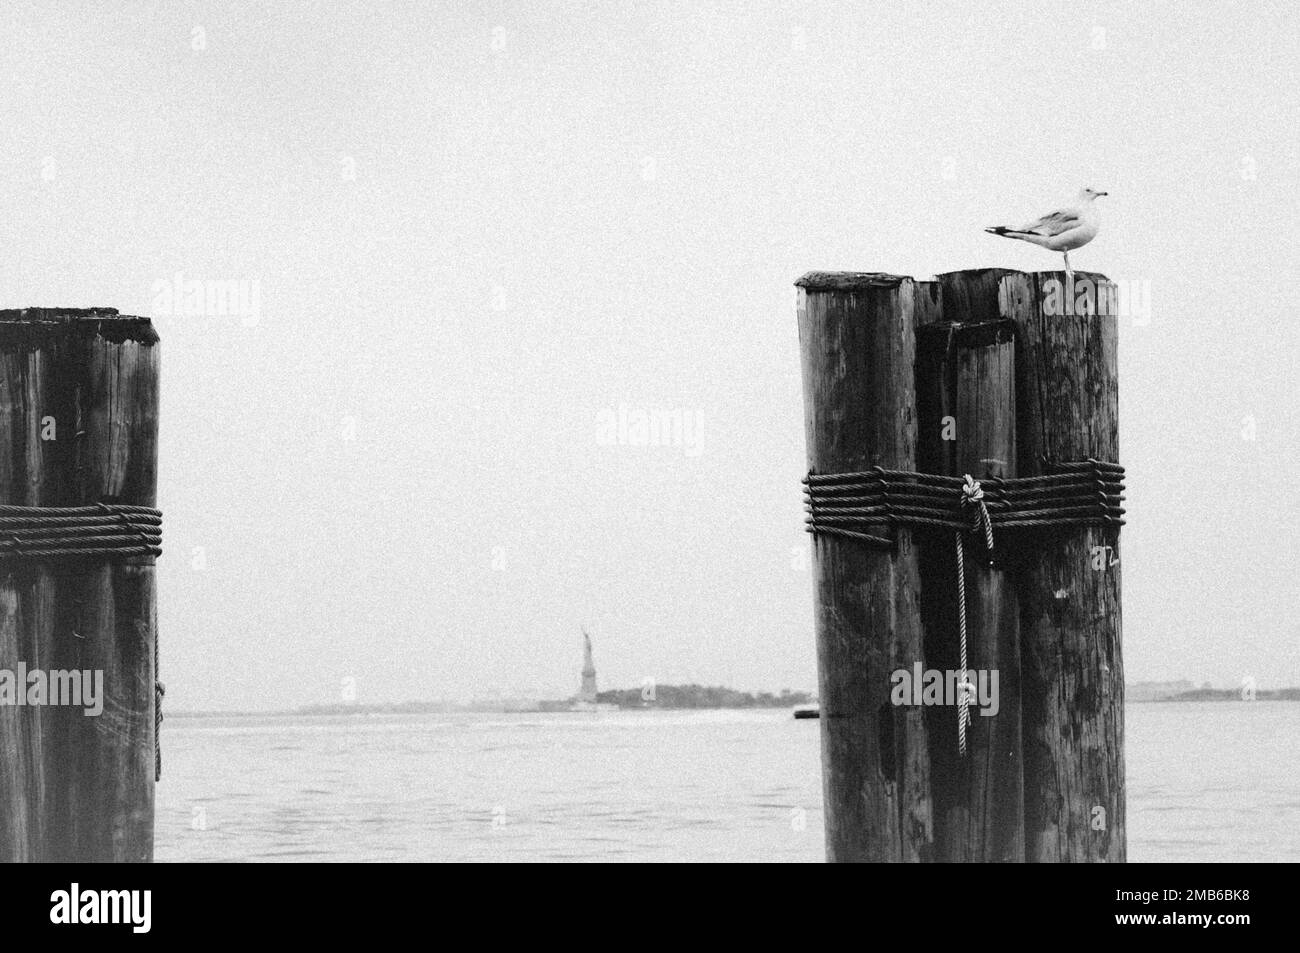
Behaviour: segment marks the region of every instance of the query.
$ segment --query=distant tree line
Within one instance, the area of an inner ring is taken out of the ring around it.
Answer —
[[[787,708],[811,702],[811,694],[784,689],[778,694],[767,692],[749,693],[718,686],[704,686],[692,684],[683,686],[673,685],[658,685],[606,691],[598,693],[598,702],[611,703],[624,708],[698,709],[722,709]]]
[[[1244,701],[1242,689],[1222,689],[1202,688],[1175,694],[1159,700],[1162,701]],[[1267,690],[1260,689],[1255,692],[1253,701],[1300,701],[1300,688],[1283,688]]]

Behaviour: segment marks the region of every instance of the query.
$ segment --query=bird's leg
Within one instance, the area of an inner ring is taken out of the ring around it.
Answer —
[[[1067,277],[1072,277],[1072,272],[1068,256],[1068,251],[1063,251],[1064,262],[1065,266],[1065,270]]]

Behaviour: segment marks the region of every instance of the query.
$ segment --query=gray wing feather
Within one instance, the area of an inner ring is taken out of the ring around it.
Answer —
[[[1080,223],[1080,215],[1076,209],[1061,209],[1050,213],[1023,227],[1018,231],[1033,233],[1045,237],[1050,237],[1058,235],[1075,227]]]

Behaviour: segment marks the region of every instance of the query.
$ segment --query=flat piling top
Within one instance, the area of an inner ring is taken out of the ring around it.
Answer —
[[[850,292],[881,287],[892,287],[906,281],[940,280],[948,276],[974,276],[994,272],[1002,276],[1020,274],[1065,278],[1064,271],[1046,270],[1034,272],[1020,272],[1013,269],[991,268],[965,269],[940,274],[931,279],[915,279],[910,276],[873,272],[853,272],[809,271],[795,282],[796,286],[811,291],[837,291]],[[1074,271],[1075,281],[1086,279],[1097,283],[1111,281],[1104,274],[1081,271]]]
[[[796,286],[809,291],[839,291],[850,292],[882,287],[893,287],[911,279],[907,276],[868,272],[833,272],[813,271],[807,273],[795,282]]]
[[[85,335],[96,335],[115,343],[129,341],[149,345],[157,343],[159,339],[149,317],[121,314],[114,308],[29,307],[18,309],[0,309],[0,348],[10,348],[17,345],[36,346],[59,337],[66,337],[69,332]]]
[[[1022,272],[1014,269],[1010,269],[990,267],[991,268],[964,269],[941,273],[935,276],[939,280],[952,276],[964,276],[968,277],[991,273],[998,273],[1002,276],[1022,274],[1043,277],[1059,277],[1063,280],[1065,276],[1065,271],[1051,269],[1029,272]],[[1109,278],[1103,274],[1076,270],[1072,273],[1075,281],[1086,279],[1096,282],[1110,282]]]

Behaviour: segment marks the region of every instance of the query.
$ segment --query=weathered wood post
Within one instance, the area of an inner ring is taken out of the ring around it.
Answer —
[[[155,752],[156,525],[130,507],[155,507],[159,380],[158,338],[148,318],[122,316],[112,309],[27,309],[0,312],[0,505],[0,618],[0,670],[46,673],[77,672],[90,673],[82,686],[92,690],[95,673],[102,673],[102,712],[93,716],[84,706],[0,703],[0,861],[150,861],[153,855]],[[17,507],[80,509],[62,514],[21,512]]]
[[[807,498],[813,535],[827,849],[830,860],[1124,861],[1125,813],[1118,553],[1123,468],[1118,467],[1115,290],[1103,277],[988,269],[947,274],[930,283],[880,274],[812,273],[797,281],[809,470]],[[967,635],[966,669],[998,681],[994,716],[973,709],[960,755],[957,708],[948,692],[901,692],[891,707],[890,675],[909,670],[925,677],[962,670],[959,635],[963,608]]]
[[[957,744],[957,709],[946,704],[927,708],[935,825],[936,860],[951,862],[1023,862],[1024,842],[1018,627],[1016,595],[1004,566],[1007,555],[995,533],[996,564],[992,566],[977,533],[965,548],[964,572],[968,621],[968,665],[994,686],[996,712],[987,716],[972,708],[967,754],[960,757]],[[918,327],[917,387],[920,471],[957,477],[968,474],[981,481],[1016,476],[1014,323],[997,317],[999,281],[1008,271],[993,269],[939,275],[941,320]],[[952,533],[941,533],[922,542],[922,612],[927,666],[938,671],[959,670],[957,562]]]
[[[928,756],[923,711],[890,703],[891,672],[910,669],[923,655],[918,599],[919,583],[917,553],[910,531],[899,529],[895,551],[881,551],[830,535],[814,535],[815,612],[819,666],[824,803],[827,855],[831,861],[913,861],[929,859],[932,851]],[[915,470],[916,436],[914,386],[914,284],[912,279],[882,274],[809,273],[798,281],[798,319],[804,387],[808,469],[814,473],[855,472],[878,466]]]
[[[1028,861],[1125,861],[1126,819],[1123,743],[1123,681],[1118,528],[1102,523],[1041,533],[1035,544],[1035,557],[1018,576],[1021,625],[1025,782],[1026,857]],[[1114,285],[1101,274],[1043,272],[1007,275],[1001,282],[1001,312],[1016,323],[1018,332],[1018,457],[1022,477],[1044,474],[1052,462],[1095,460],[1118,462],[1117,326]]]

